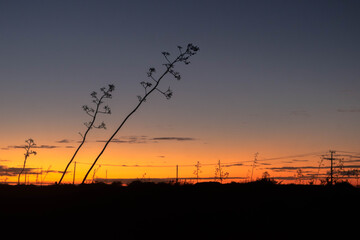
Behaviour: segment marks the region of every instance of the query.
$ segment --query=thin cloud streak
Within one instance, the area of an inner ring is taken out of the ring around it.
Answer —
[[[286,171],[295,171],[299,169],[303,170],[304,169],[329,169],[329,166],[302,166],[294,167],[288,166],[284,166],[282,167],[267,167],[266,169],[272,170],[277,172]],[[343,165],[345,166],[341,166],[343,168],[360,168],[360,165]],[[333,168],[340,168],[340,166],[334,166]]]
[[[152,140],[157,141],[192,141],[196,140],[195,138],[187,137],[155,137],[157,138],[152,138]]]
[[[128,137],[124,137],[116,138],[111,141],[114,143],[119,143],[138,144],[153,143],[157,143],[160,141],[193,141],[197,140],[197,139],[190,137],[158,137],[150,138],[146,136],[130,136]],[[96,142],[107,142],[107,140],[96,140]]]
[[[120,143],[137,144],[142,144],[150,142],[147,136],[128,136],[126,137],[115,138],[110,142],[115,143]],[[107,140],[96,140],[96,142],[107,142]]]
[[[2,165],[0,165],[0,176],[15,176],[19,174],[21,172],[22,168],[23,167],[9,167]],[[40,174],[41,168],[30,168],[28,167],[24,169],[24,173],[25,173],[28,175]],[[53,170],[43,170],[43,172],[52,173],[62,173],[61,171]]]
[[[70,143],[74,141],[67,139],[63,139],[55,142],[58,143]]]
[[[64,148],[59,146],[53,145],[35,145],[37,146],[33,146],[32,148],[37,149],[49,149],[62,148]],[[8,146],[4,148],[2,148],[2,150],[17,149],[21,149],[25,148],[25,145],[11,145],[9,146]],[[71,146],[66,146],[66,148],[67,148]]]
[[[360,113],[360,108],[355,108],[351,109],[338,109],[337,112],[344,113]]]

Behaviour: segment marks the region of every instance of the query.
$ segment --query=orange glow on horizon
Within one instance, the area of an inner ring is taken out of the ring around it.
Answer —
[[[199,160],[201,166],[199,176],[200,181],[213,181],[215,177],[215,170],[218,166],[218,161],[220,160],[223,172],[229,174],[228,179],[223,182],[245,182],[250,181],[252,172],[252,181],[261,178],[264,172],[268,172],[272,178],[284,183],[295,183],[308,184],[311,179],[305,175],[310,173],[314,176],[312,181],[318,185],[328,170],[326,161],[320,171],[317,167],[319,163],[319,156],[301,157],[296,158],[296,155],[291,158],[279,159],[264,158],[260,154],[254,168],[254,153],[248,153],[240,154],[235,152],[233,159],[229,153],[222,159],[214,158],[214,151],[208,151],[207,145],[199,146],[190,145],[194,143],[181,143],[127,144],[119,144],[113,143],[100,159],[95,167],[95,176],[93,170],[89,175],[88,182],[98,179],[107,179],[111,180],[120,179],[141,179],[145,180],[158,179],[176,179],[176,168],[178,164],[178,177],[181,181],[196,182],[195,165]],[[26,167],[32,169],[32,173],[27,175],[27,182],[31,184],[52,184],[59,181],[61,174],[75,150],[74,148],[46,148],[37,150],[38,154],[29,158]],[[102,144],[96,143],[88,143],[86,147],[80,151],[75,160],[77,162],[75,182],[77,184],[81,182],[90,165],[97,155]],[[22,167],[23,162],[23,149],[17,149],[2,150],[2,158],[7,160],[1,164],[9,169]],[[69,168],[62,183],[73,183],[74,163]],[[0,177],[0,182],[17,183],[17,175],[12,176],[4,176]],[[357,179],[353,178],[349,181],[356,185]],[[297,173],[297,169],[302,169],[303,176]],[[25,174],[23,174],[20,182],[24,182]]]

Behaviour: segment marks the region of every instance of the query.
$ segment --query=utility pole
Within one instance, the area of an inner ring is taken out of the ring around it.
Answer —
[[[331,155],[330,159],[331,163],[331,185],[333,185],[333,159],[334,161],[333,154],[336,152],[334,151],[330,151]]]
[[[330,160],[331,164],[330,165],[330,184],[333,185],[333,161],[336,160],[338,160],[334,158],[334,155],[336,152],[337,151],[329,150],[330,154],[330,157],[328,158],[323,158],[326,160]]]
[[[74,168],[73,181],[73,186],[75,182],[76,165],[76,160],[74,163]]]
[[[221,166],[221,162],[219,159],[218,163],[218,167],[219,171],[220,182],[222,183],[222,173]]]
[[[195,171],[197,182],[198,184],[199,178],[200,167],[200,163],[198,160],[196,166],[195,164],[196,170]]]
[[[252,182],[253,176],[253,171],[255,167],[257,162],[257,158],[259,153],[257,151],[254,156],[254,159],[252,169],[250,182]]]
[[[43,180],[42,174],[43,175],[42,167],[41,165],[40,176],[40,186],[42,186]]]
[[[178,165],[176,165],[176,183],[178,183]]]

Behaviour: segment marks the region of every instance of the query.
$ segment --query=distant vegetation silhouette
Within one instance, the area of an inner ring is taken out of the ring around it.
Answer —
[[[196,177],[196,181],[198,184],[199,180],[199,174],[202,173],[201,168],[202,167],[199,161],[197,161],[197,165],[196,163],[195,168],[196,168],[193,173]]]
[[[84,134],[83,134],[79,132],[79,133],[82,138],[82,140],[80,144],[74,153],[72,157],[66,166],[61,177],[59,181],[60,185],[66,173],[68,168],[73,161],[80,149],[82,147],[86,140],[86,138],[91,129],[95,128],[100,129],[106,129],[106,126],[104,122],[100,122],[102,123],[98,125],[95,125],[96,117],[97,119],[98,114],[111,114],[111,110],[109,106],[105,105],[102,109],[100,108],[102,104],[103,104],[105,99],[111,99],[112,97],[112,93],[115,89],[115,86],[113,84],[109,84],[107,88],[103,86],[100,90],[101,94],[102,95],[98,96],[98,93],[94,91],[90,94],[92,99],[92,103],[95,104],[95,108],[87,106],[88,105],[83,105],[82,108],[85,112],[85,113],[91,117],[91,119],[89,122],[85,122],[84,124],[87,128]]]
[[[25,169],[27,160],[31,155],[36,155],[37,153],[37,152],[30,149],[36,146],[36,145],[33,139],[30,138],[25,141],[26,143],[26,145],[24,147],[25,151],[24,155],[25,155],[23,166],[23,167],[18,176],[18,186],[20,183],[20,179],[21,175]],[[25,185],[26,183],[26,174],[25,176]]]
[[[82,184],[85,182],[89,174],[99,159],[106,149],[108,145],[131,116],[132,116],[147,99],[148,96],[155,91],[159,92],[167,98],[165,99],[169,99],[173,96],[173,91],[169,88],[165,91],[160,89],[159,85],[162,79],[168,74],[172,75],[178,80],[182,79],[180,73],[174,70],[175,64],[181,62],[187,65],[190,63],[189,59],[199,51],[199,47],[195,46],[192,44],[188,44],[186,48],[179,46],[178,47],[179,54],[172,60],[170,60],[170,52],[162,52],[163,55],[166,61],[164,65],[166,69],[159,77],[155,77],[156,72],[155,68],[151,67],[147,73],[147,77],[151,80],[139,82],[144,89],[144,95],[137,95],[139,102],[136,106],[124,119],[119,126],[107,141],[99,154],[96,158],[83,179]]]
[[[215,182],[218,178],[220,182],[221,183],[222,183],[224,179],[228,178],[229,174],[229,173],[224,171],[220,160],[218,160],[218,163],[215,169],[215,178],[214,176]]]

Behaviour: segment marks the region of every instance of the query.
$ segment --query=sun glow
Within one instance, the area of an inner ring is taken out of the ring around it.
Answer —
[[[88,183],[100,181],[109,183],[115,181],[143,180],[148,181],[176,181],[188,182],[207,181],[219,181],[219,176],[215,174],[220,164],[222,172],[225,176],[224,182],[246,182],[264,177],[265,173],[276,181],[286,183],[311,184],[321,184],[329,174],[329,162],[321,161],[321,155],[327,152],[317,152],[278,157],[265,158],[260,153],[255,160],[254,153],[247,152],[241,155],[237,152],[222,154],[223,147],[219,146],[220,152],[209,150],[208,144],[199,144],[194,141],[183,142],[173,141],[150,143],[113,143],[95,166],[88,178]],[[25,172],[21,177],[21,183],[34,184],[40,185],[51,184],[59,181],[62,172],[75,150],[75,143],[73,147],[51,147],[47,145],[42,145],[36,150],[39,154],[28,158]],[[77,156],[64,178],[63,183],[67,184],[72,183],[79,184],[82,180],[103,143],[90,142]],[[2,169],[3,174],[0,181],[4,183],[14,184],[17,182],[18,172],[24,162],[24,149],[13,147],[2,151]],[[346,179],[354,184],[358,183],[358,178],[354,175]],[[197,162],[201,164],[198,172],[196,175],[196,166]],[[346,160],[344,169],[350,170],[350,163],[346,165]],[[337,178],[342,180],[346,177],[338,174]],[[221,159],[216,156],[223,155]]]

